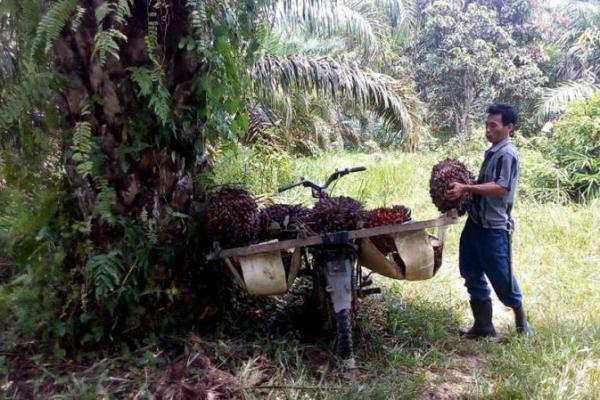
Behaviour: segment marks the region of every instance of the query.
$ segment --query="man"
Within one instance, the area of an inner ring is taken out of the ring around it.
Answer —
[[[496,332],[492,321],[492,304],[486,276],[501,302],[514,310],[517,333],[532,333],[533,331],[527,320],[522,304],[522,295],[518,284],[512,272],[511,245],[511,233],[514,227],[511,212],[517,186],[519,171],[519,161],[517,152],[509,137],[517,122],[519,116],[509,104],[498,103],[490,106],[487,111],[488,115],[486,122],[486,139],[493,144],[485,153],[485,158],[476,184],[470,185],[454,182],[445,194],[448,199],[457,199],[467,192],[473,194],[473,202],[468,214],[468,218],[460,239],[459,260],[460,272],[470,296],[470,302],[475,324],[469,329],[460,331],[461,335],[471,338],[477,338],[495,336]]]

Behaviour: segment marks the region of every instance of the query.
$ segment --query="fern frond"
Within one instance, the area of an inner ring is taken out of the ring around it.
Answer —
[[[76,163],[76,169],[79,175],[84,178],[92,175],[94,164],[91,155],[95,148],[95,144],[92,139],[91,124],[88,122],[77,122],[75,128],[73,138],[73,144],[71,148],[73,151],[73,159]]]
[[[144,39],[147,53],[153,65],[152,69],[141,67],[134,67],[129,69],[132,73],[132,78],[140,88],[139,95],[144,96],[150,96],[148,104],[163,125],[167,125],[171,121],[170,99],[170,94],[163,82],[164,72],[160,58],[160,49],[158,39],[158,16],[156,12],[150,12],[148,16],[148,32]]]
[[[192,28],[196,31],[200,31],[204,32],[208,26],[208,14],[206,8],[206,2],[202,0],[188,0],[186,3],[187,8],[190,10],[190,19]]]
[[[208,13],[205,0],[188,0],[185,5],[189,11],[189,17],[193,35],[193,42],[201,54],[203,49],[207,49],[211,47],[212,41],[211,24],[209,20]]]
[[[118,222],[123,229],[124,233],[124,242],[127,243],[127,258],[131,259],[132,263],[140,267],[143,271],[147,271],[152,264],[151,257],[154,247],[158,242],[158,236],[156,230],[156,220],[151,218],[144,221],[147,226],[146,231],[141,227],[130,219],[126,218],[121,218]]]
[[[154,77],[153,70],[147,67],[131,67],[127,69],[131,72],[131,78],[133,81],[139,88],[138,94],[142,96],[146,96],[151,95],[155,80]]]
[[[119,24],[124,24],[127,18],[131,17],[131,7],[133,4],[133,0],[119,0],[116,6],[115,15],[115,19]]]
[[[96,255],[89,259],[86,265],[86,268],[91,275],[95,288],[96,298],[100,300],[103,299],[117,288],[122,280],[125,272],[124,262],[121,250],[113,250],[108,253]]]
[[[75,14],[71,22],[71,29],[74,33],[80,26],[84,15],[85,15],[86,9],[80,6],[77,6],[77,10],[76,8]]]
[[[163,125],[167,125],[170,120],[171,113],[170,106],[170,101],[171,99],[169,91],[162,85],[161,85],[156,88],[156,92],[150,97],[149,104],[151,109],[152,109]]]
[[[110,3],[106,2],[99,5],[95,10],[95,16],[98,27],[98,31],[95,36],[94,41],[94,48],[92,56],[97,58],[101,66],[104,65],[108,54],[118,60],[120,59],[119,54],[120,48],[118,40],[127,41],[127,36],[119,30],[114,28],[104,29],[105,22],[109,16],[112,16],[117,23],[123,25],[126,23],[126,19],[131,16],[131,8],[132,0],[119,0],[118,3]]]
[[[144,39],[148,56],[152,62],[154,66],[158,68],[162,68],[160,60],[160,51],[158,41],[158,16],[156,12],[149,12],[148,17],[148,32]]]
[[[111,55],[118,60],[120,59],[119,55],[120,47],[116,40],[127,41],[127,36],[118,30],[113,28],[106,30],[102,30],[97,33],[94,39],[94,48],[92,56],[97,58],[100,64],[103,65],[106,61],[107,55]]]
[[[138,96],[149,96],[149,106],[164,126],[169,123],[171,116],[170,104],[171,100],[170,93],[162,83],[162,70],[156,68],[140,67],[130,67],[131,77],[134,82],[139,87]]]
[[[105,220],[111,225],[114,225],[116,221],[116,217],[112,212],[112,206],[116,203],[117,199],[115,188],[109,185],[108,180],[104,177],[95,177],[94,179],[98,192],[97,200],[96,205],[96,209],[100,216]]]
[[[106,2],[102,2],[95,10],[95,15],[97,24],[99,25],[103,23],[107,16],[114,12],[116,8],[116,5],[112,3]]]
[[[61,0],[51,6],[47,13],[43,16],[37,28],[35,38],[32,45],[30,53],[30,59],[36,63],[42,62],[42,58],[46,53],[53,40],[57,38],[62,30],[69,20],[73,12],[77,6],[77,0]]]

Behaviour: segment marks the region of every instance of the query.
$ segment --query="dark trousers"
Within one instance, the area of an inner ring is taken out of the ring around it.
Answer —
[[[466,223],[460,238],[459,260],[460,273],[465,280],[465,285],[472,300],[486,300],[490,298],[490,290],[485,277],[488,278],[495,292],[504,305],[515,308],[521,305],[522,295],[518,283],[512,274],[509,265],[509,233],[502,229],[487,229],[480,226],[468,219]]]

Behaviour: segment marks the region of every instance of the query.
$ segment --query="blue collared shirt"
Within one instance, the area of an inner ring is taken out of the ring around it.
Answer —
[[[474,195],[472,204],[469,211],[469,218],[477,224],[485,228],[510,230],[514,228],[514,222],[510,215],[516,192],[519,174],[519,159],[517,151],[515,147],[508,138],[497,143],[485,152],[485,158],[480,170],[477,182],[478,184],[485,183],[494,182],[508,190],[507,194],[499,196],[486,196]]]

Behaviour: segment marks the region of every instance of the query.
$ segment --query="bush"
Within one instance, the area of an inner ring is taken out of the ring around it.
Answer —
[[[569,203],[570,199],[568,179],[564,170],[558,167],[553,159],[548,155],[548,138],[541,136],[526,138],[520,135],[516,135],[514,141],[520,154],[521,164],[519,190],[519,196],[526,199],[541,202]]]
[[[17,174],[15,170],[7,172],[4,167],[2,177],[7,181],[7,185],[0,193],[0,261],[2,265],[0,277],[0,326],[8,327],[4,333],[15,338],[34,337],[46,341],[63,337],[66,333],[66,325],[58,323],[61,313],[65,311],[72,300],[79,297],[82,279],[75,270],[69,271],[63,269],[67,253],[64,247],[66,231],[62,231],[62,225],[68,225],[68,216],[64,213],[68,206],[68,200],[61,187],[60,181],[33,179],[29,174],[24,172]]]
[[[292,174],[292,158],[285,149],[272,144],[259,143],[249,147],[237,147],[225,146],[215,157],[215,163],[210,174],[204,174],[197,177],[201,184],[208,191],[217,186],[234,184],[245,188],[255,195],[268,194],[274,193],[279,185],[290,182]]]
[[[569,106],[567,111],[554,127],[548,143],[548,149],[556,161],[557,167],[565,170],[571,196],[578,201],[588,200],[600,196],[600,93],[587,100],[574,102]]]
[[[115,216],[113,230],[121,233],[124,239],[109,248],[102,248],[91,241],[90,220],[82,221],[74,212],[73,199],[68,194],[65,179],[27,168],[3,153],[3,164],[0,169],[0,181],[3,187],[0,191],[0,327],[0,342],[8,348],[27,339],[54,350],[57,357],[77,348],[93,349],[118,344],[134,347],[144,343],[149,338],[191,326],[214,315],[227,294],[220,280],[225,279],[215,269],[206,268],[199,260],[201,247],[204,243],[197,223],[192,218],[172,211],[160,222],[164,227],[148,216],[141,225],[126,216]],[[171,236],[162,235],[168,230],[177,231]]]

